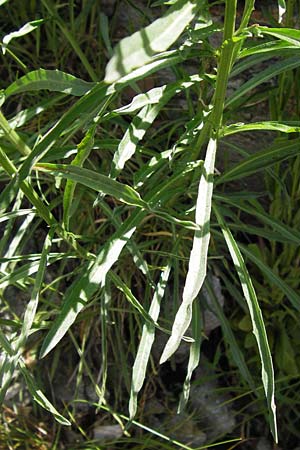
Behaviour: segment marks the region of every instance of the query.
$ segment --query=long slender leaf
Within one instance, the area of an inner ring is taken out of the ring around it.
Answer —
[[[244,379],[253,390],[254,388],[254,381],[249,370],[245,361],[244,354],[240,348],[232,330],[232,328],[227,318],[226,317],[222,308],[211,285],[209,280],[205,280],[204,284],[210,298],[211,302],[213,306],[213,311],[219,319],[224,337],[230,348],[232,356],[241,374]]]
[[[61,415],[47,398],[43,392],[39,388],[30,372],[27,369],[24,363],[20,363],[20,369],[25,379],[28,388],[30,393],[35,401],[43,408],[48,411],[53,415],[57,422],[65,426],[72,426],[68,419]]]
[[[110,195],[121,201],[130,205],[142,207],[147,207],[147,205],[140,197],[137,191],[130,187],[114,180],[108,177],[91,170],[80,167],[70,165],[54,164],[39,164],[37,167],[44,170],[54,175],[69,179],[77,183],[80,183],[88,187],[104,194]]]
[[[25,92],[43,90],[47,90],[55,92],[60,92],[75,96],[82,96],[96,86],[97,83],[87,82],[67,73],[57,70],[51,70],[39,69],[34,71],[29,72],[10,85],[4,92],[5,97],[7,97]]]
[[[94,143],[95,126],[94,126],[88,130],[85,136],[82,141],[78,144],[77,148],[78,150],[77,154],[71,163],[72,166],[82,167],[84,162],[88,157],[93,147]],[[69,227],[70,211],[76,186],[76,182],[68,179],[64,190],[63,203],[63,224],[68,231]]]
[[[274,121],[264,121],[264,122],[242,123],[238,123],[229,125],[223,128],[220,132],[220,137],[229,135],[241,132],[245,132],[249,131],[258,130],[275,131],[285,133],[289,133],[300,132],[300,123],[298,122],[294,124],[285,123]]]
[[[40,292],[42,285],[46,267],[49,262],[48,258],[51,246],[54,233],[53,229],[49,231],[46,237],[41,255],[41,257],[39,261],[39,265],[33,289],[30,300],[26,308],[24,316],[23,321],[21,332],[16,344],[16,349],[20,349],[25,343],[29,335],[32,326],[39,302]]]
[[[274,373],[272,359],[267,337],[266,331],[261,311],[252,282],[241,253],[238,246],[224,220],[215,206],[214,211],[216,215],[227,245],[236,270],[239,277],[242,288],[249,310],[253,329],[253,333],[256,339],[260,356],[262,368],[262,381],[267,401],[270,421],[271,430],[275,441],[278,441],[276,418],[275,391]]]
[[[227,107],[234,104],[237,100],[246,95],[245,94],[253,89],[259,85],[267,81],[283,72],[286,72],[287,70],[291,70],[300,66],[300,60],[298,56],[294,56],[275,63],[266,69],[262,71],[253,77],[245,83],[229,97],[225,103],[226,108]]]
[[[283,161],[299,154],[300,144],[300,139],[295,139],[290,141],[286,141],[273,145],[269,148],[258,152],[244,159],[231,168],[230,168],[222,175],[217,180],[217,184],[230,181],[241,178],[245,178],[247,176],[273,166],[275,164]]]
[[[181,395],[179,404],[177,413],[180,414],[184,409],[188,401],[190,393],[190,389],[192,374],[199,364],[200,358],[200,352],[202,337],[202,330],[203,326],[201,313],[199,304],[197,301],[193,303],[192,324],[192,336],[194,340],[190,347],[190,351],[188,364],[187,373],[183,386],[183,390]]]
[[[131,421],[134,417],[137,409],[137,396],[143,385],[146,374],[146,371],[151,351],[155,336],[155,326],[147,322],[143,326],[142,335],[135,360],[132,373],[132,379],[130,396],[129,407],[129,413]],[[168,280],[171,268],[169,264],[161,274],[161,276],[156,288],[149,311],[150,318],[151,317],[155,323],[159,317],[161,300],[162,300]]]
[[[273,36],[283,41],[285,41],[297,47],[300,47],[300,30],[288,28],[272,28],[261,26],[256,26],[256,28],[261,33]]]
[[[200,8],[205,3],[201,1],[178,0],[174,6],[170,7],[166,14],[153,22],[148,26],[138,31],[132,35],[121,40],[114,49],[114,54],[106,67],[105,80],[106,83],[112,83],[128,74],[134,69],[144,66],[151,61],[152,56],[163,52],[169,48],[178,38],[182,33],[185,28],[195,16]]]
[[[172,334],[165,347],[160,360],[161,363],[165,362],[177,349],[180,344],[182,337],[190,324],[192,313],[192,304],[199,292],[201,288],[206,275],[207,265],[207,255],[210,236],[209,228],[211,209],[211,203],[213,188],[213,181],[215,158],[217,145],[217,141],[211,137],[209,142],[202,175],[200,179],[196,209],[196,224],[201,227],[200,231],[196,231],[194,237],[192,250],[190,256],[188,273],[186,279],[183,294],[183,299],[175,318],[172,328]]]

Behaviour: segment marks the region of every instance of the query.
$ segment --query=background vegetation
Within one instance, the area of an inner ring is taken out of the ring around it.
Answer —
[[[0,448],[75,449],[123,448],[142,449],[198,448],[293,449],[299,444],[299,366],[300,362],[299,229],[299,134],[299,2],[209,1],[201,0],[137,1],[125,0],[107,1],[1,0],[1,36],[0,191],[1,398]]]

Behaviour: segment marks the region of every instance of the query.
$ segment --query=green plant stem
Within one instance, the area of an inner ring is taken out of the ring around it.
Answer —
[[[230,0],[226,2],[225,18],[223,39],[223,43],[221,49],[220,60],[217,73],[216,89],[213,101],[213,110],[210,118],[209,119],[216,134],[222,125],[222,121],[224,105],[228,80],[233,61],[235,43],[233,41],[233,37],[235,28],[235,24],[237,0]]]
[[[58,25],[64,35],[71,45],[87,71],[92,80],[96,82],[100,80],[99,79],[86,57],[71,33],[70,32],[65,25],[64,21],[59,17],[55,9],[51,3],[47,0],[42,0],[42,2],[53,18]]]
[[[200,133],[192,155],[192,160],[196,160],[199,156],[202,146],[207,142],[210,137],[216,137],[222,125],[223,112],[228,80],[234,57],[234,51],[236,43],[233,41],[233,37],[235,29],[235,25],[237,0],[230,0],[226,2],[225,18],[223,38],[223,43],[220,52],[220,58],[217,73],[217,77],[215,93],[213,99],[213,106],[212,111]]]
[[[78,244],[76,240],[72,235],[62,228],[45,204],[41,201],[39,196],[27,180],[19,181],[19,186],[27,198],[36,209],[39,215],[50,227],[54,228],[55,232],[74,249],[79,256],[85,259],[90,259],[92,255],[91,255],[83,248]],[[18,176],[17,170],[13,163],[9,159],[6,154],[0,146],[0,163],[4,169],[11,178]]]

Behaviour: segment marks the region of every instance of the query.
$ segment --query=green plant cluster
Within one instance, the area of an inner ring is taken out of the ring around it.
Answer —
[[[4,404],[1,438],[11,449],[28,439],[32,448],[60,448],[68,427],[77,430],[82,440],[74,448],[102,448],[91,439],[77,406],[87,404],[122,429],[111,448],[129,445],[133,448],[192,448],[188,443],[143,422],[147,417],[147,395],[170,359],[172,367],[177,350],[184,342],[189,348],[178,412],[188,409],[192,378],[201,363],[200,353],[205,340],[205,308],[212,308],[221,325],[222,333],[214,361],[216,366],[224,352],[223,374],[238,405],[237,428],[222,437],[224,445],[255,436],[255,420],[262,415],[274,441],[286,446],[297,443],[297,378],[300,362],[298,314],[300,309],[299,280],[299,100],[300,33],[295,22],[298,2],[278,0],[274,17],[267,8],[255,17],[255,0],[215,2],[198,0],[147,1],[145,7],[128,0],[117,0],[110,18],[104,14],[101,4],[83,0],[79,2],[1,0],[1,68],[3,72],[0,100],[0,276],[1,320],[0,401]],[[8,401],[18,382],[21,387],[19,399],[29,394],[34,401],[23,399],[34,411],[34,420],[25,419]],[[63,385],[75,380],[74,397],[60,403],[54,388],[58,378]],[[139,20],[122,28],[117,20],[130,7]],[[220,280],[226,301],[222,309],[213,287],[212,274]],[[82,399],[81,387],[87,378],[94,394]],[[205,305],[204,288],[212,304]],[[251,140],[251,147],[244,146],[244,136]],[[162,350],[156,336],[164,336]],[[18,423],[17,432],[8,424]],[[257,118],[261,109],[265,119]]]

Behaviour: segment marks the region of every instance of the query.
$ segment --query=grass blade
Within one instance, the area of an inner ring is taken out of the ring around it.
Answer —
[[[234,180],[240,178],[244,178],[247,176],[272,166],[277,163],[285,160],[299,154],[299,148],[300,142],[298,138],[290,141],[285,141],[270,147],[270,148],[260,151],[253,155],[244,159],[243,161],[237,164],[228,170],[217,179],[217,184]]]
[[[192,250],[190,256],[188,273],[186,279],[183,294],[183,299],[175,318],[172,329],[172,334],[166,345],[160,360],[161,363],[165,362],[177,349],[184,334],[190,323],[192,314],[192,304],[200,290],[206,275],[207,265],[207,255],[210,236],[209,228],[213,187],[213,178],[217,141],[211,138],[208,144],[207,151],[202,174],[200,179],[196,209],[196,224],[201,227],[200,231],[195,232]]]
[[[88,157],[94,145],[95,126],[94,126],[88,130],[85,136],[82,141],[78,144],[77,149],[77,154],[71,163],[71,166],[82,167],[84,162]],[[69,228],[70,212],[74,194],[76,186],[76,182],[68,179],[65,186],[63,198],[63,222],[66,230],[70,229]]]
[[[71,165],[53,164],[48,164],[44,163],[37,166],[37,169],[46,171],[46,172],[58,177],[66,178],[75,182],[80,183],[88,187],[101,193],[109,195],[127,204],[140,207],[147,207],[147,205],[141,198],[138,192],[129,186],[123,184],[108,177],[91,170]]]
[[[292,123],[285,123],[274,121],[265,121],[261,122],[254,122],[246,124],[244,123],[238,123],[229,125],[223,128],[220,133],[219,137],[226,136],[240,132],[252,131],[257,130],[263,130],[280,132],[285,133],[292,133],[296,132],[299,133],[300,129],[300,125],[298,121],[294,126]]]
[[[47,398],[37,385],[33,377],[26,367],[23,361],[20,365],[20,369],[25,380],[29,391],[35,401],[43,408],[52,414],[58,423],[65,426],[71,426],[71,422],[61,415]]]
[[[225,102],[225,106],[227,107],[234,104],[238,99],[244,96],[248,92],[253,89],[257,86],[267,81],[283,72],[286,72],[287,70],[291,70],[300,66],[300,60],[298,56],[294,56],[296,57],[286,58],[283,60],[270,65],[271,66],[262,71],[253,77],[245,83]]]
[[[46,237],[39,262],[39,266],[37,272],[35,282],[31,296],[31,298],[26,308],[25,314],[23,319],[23,323],[20,336],[19,337],[16,344],[16,350],[20,349],[25,343],[30,332],[34,319],[38,305],[40,294],[46,267],[49,262],[48,260],[48,256],[51,248],[54,231],[55,230],[51,229]]]
[[[143,385],[146,374],[146,371],[151,351],[155,336],[155,326],[147,321],[143,326],[142,335],[135,360],[133,367],[131,388],[129,406],[129,413],[131,421],[135,416],[137,408],[137,396]],[[157,322],[160,311],[160,304],[163,297],[168,280],[171,268],[169,264],[161,274],[160,280],[157,285],[149,311],[150,316],[154,322]]]
[[[274,393],[275,393],[275,388],[273,364],[265,327],[261,311],[252,282],[239,248],[230,231],[216,207],[214,207],[214,211],[223,234],[236,270],[239,277],[242,288],[249,310],[253,329],[253,333],[256,339],[260,356],[262,368],[262,381],[267,401],[268,407],[271,430],[275,441],[278,442],[276,418],[276,409]]]

